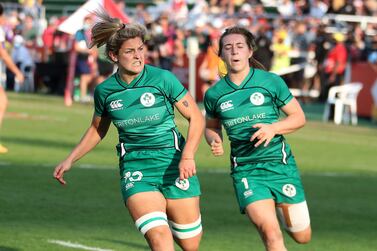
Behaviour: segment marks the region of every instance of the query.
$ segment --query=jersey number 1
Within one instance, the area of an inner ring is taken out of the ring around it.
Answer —
[[[241,181],[241,183],[242,181],[246,190],[249,189],[249,185],[247,179],[248,178],[242,178]]]

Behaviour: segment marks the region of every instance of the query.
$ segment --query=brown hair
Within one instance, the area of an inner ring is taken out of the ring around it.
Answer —
[[[234,27],[227,28],[223,34],[221,36],[219,40],[219,48],[218,55],[221,56],[221,54],[223,47],[223,40],[225,36],[233,34],[239,34],[243,36],[244,36],[246,43],[250,50],[255,51],[257,50],[257,48],[254,35],[248,30],[245,28],[238,26],[232,26]],[[251,67],[266,70],[266,68],[258,61],[255,58],[251,57],[249,59],[249,64]]]
[[[103,45],[106,45],[106,56],[111,60],[109,56],[110,51],[117,55],[124,41],[134,38],[139,37],[144,43],[146,38],[147,30],[143,25],[135,23],[128,23],[126,24],[122,23],[120,19],[116,18],[112,18],[104,11],[99,11],[94,14],[101,20],[95,24],[91,31],[91,37],[92,39],[89,48],[91,48],[95,46],[100,47]]]

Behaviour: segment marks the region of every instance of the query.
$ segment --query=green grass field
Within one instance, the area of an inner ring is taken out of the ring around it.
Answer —
[[[64,107],[62,97],[18,94],[10,93],[9,98],[10,103],[1,134],[2,141],[10,150],[8,154],[0,155],[0,250],[9,251],[80,250],[56,244],[57,241],[69,242],[98,250],[150,250],[142,236],[136,229],[122,202],[118,181],[117,159],[114,148],[117,140],[116,129],[112,126],[108,135],[95,150],[79,161],[66,176],[67,186],[60,186],[51,176],[56,164],[64,158],[78,141],[90,122],[92,111],[91,105],[76,104],[71,108]],[[377,183],[377,127],[364,123],[359,127],[345,126],[337,126],[310,120],[303,129],[287,137],[292,147],[301,171],[311,215],[313,234],[312,242],[307,245],[298,245],[286,236],[286,243],[289,250],[332,251],[377,250],[377,205],[375,191]],[[245,216],[239,214],[228,170],[228,157],[213,158],[203,140],[197,155],[197,165],[202,186],[201,204],[203,225],[205,232],[201,245],[201,251],[244,250],[263,250],[262,244],[256,231]],[[178,116],[177,122],[184,132],[186,123]],[[319,115],[307,108],[312,118]]]

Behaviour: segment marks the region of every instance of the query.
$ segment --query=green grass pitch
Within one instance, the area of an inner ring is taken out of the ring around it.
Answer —
[[[9,153],[0,155],[0,251],[23,251],[80,250],[52,243],[57,241],[106,250],[150,250],[140,233],[136,229],[122,202],[119,187],[119,178],[115,148],[117,137],[115,128],[112,126],[107,136],[96,149],[80,160],[66,176],[67,186],[60,186],[52,177],[53,169],[69,152],[89,125],[93,110],[92,106],[76,104],[71,108],[64,107],[62,97],[19,94],[10,93],[8,110],[1,133],[1,140],[9,149]],[[312,243],[305,245],[297,245],[285,234],[285,239],[288,250],[325,251],[377,250],[377,206],[376,197],[377,173],[377,129],[374,125],[353,126],[336,126],[332,124],[309,120],[306,126],[297,132],[287,136],[288,140],[292,147],[301,171],[311,215],[313,234]],[[229,174],[228,159],[229,147],[226,148],[226,156],[219,158],[212,157],[203,140],[198,151],[197,160],[198,173],[202,186],[201,208],[204,233],[200,250],[209,251],[220,251],[265,250],[255,229],[245,216],[239,214]],[[184,133],[186,128],[184,119],[177,115],[177,123]]]

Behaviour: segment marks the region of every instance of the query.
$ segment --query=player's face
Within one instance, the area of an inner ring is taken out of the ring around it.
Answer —
[[[221,56],[227,66],[228,70],[235,73],[240,72],[244,70],[249,68],[249,58],[253,55],[253,51],[248,47],[244,36],[240,34],[231,34],[224,37],[222,41],[223,45],[222,47]]]
[[[124,41],[119,51],[118,55],[115,56],[115,58],[118,63],[119,68],[127,74],[132,75],[139,74],[143,70],[145,62],[144,61],[144,44],[141,38],[137,37],[133,38]]]

